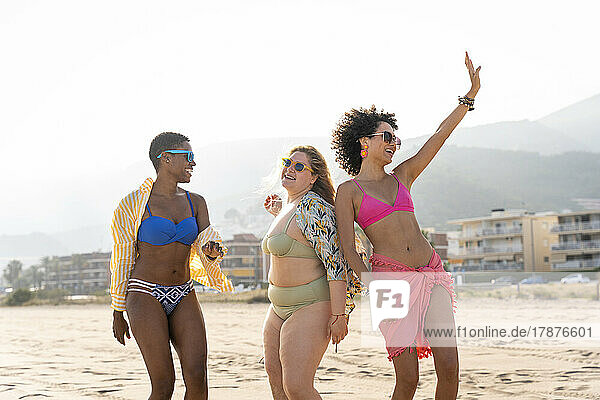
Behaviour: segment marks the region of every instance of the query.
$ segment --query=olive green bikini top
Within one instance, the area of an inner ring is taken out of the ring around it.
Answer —
[[[264,253],[282,257],[313,258],[319,259],[314,249],[294,239],[286,234],[288,228],[291,222],[295,217],[297,213],[293,212],[291,217],[288,221],[283,232],[264,237],[261,246]]]

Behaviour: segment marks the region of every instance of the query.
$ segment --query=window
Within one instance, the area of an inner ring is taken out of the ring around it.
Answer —
[[[548,247],[548,240],[544,240],[543,243],[544,247]]]
[[[548,263],[549,261],[549,257],[545,256],[547,257],[544,257],[544,263]]]

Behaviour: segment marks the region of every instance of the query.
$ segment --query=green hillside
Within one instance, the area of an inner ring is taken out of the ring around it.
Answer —
[[[492,208],[518,208],[533,211],[560,211],[566,208],[576,210],[581,208],[572,198],[600,198],[600,154],[595,153],[573,152],[550,156],[542,156],[536,153],[458,147],[448,146],[442,150],[413,186],[412,192],[419,221],[422,226],[434,226],[440,228],[448,228],[445,223],[450,219],[487,215]]]

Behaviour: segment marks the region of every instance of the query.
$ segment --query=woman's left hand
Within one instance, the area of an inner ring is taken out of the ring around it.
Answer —
[[[482,66],[480,66],[475,69],[471,60],[469,57],[467,52],[465,52],[465,63],[468,70],[471,82],[471,88],[468,93],[466,97],[474,98],[478,91],[479,91],[480,85],[479,72]]]
[[[209,241],[202,246],[202,250],[205,255],[213,259],[218,257],[219,256],[223,256],[223,251],[220,244],[217,242],[211,241]]]
[[[329,319],[328,326],[328,335],[331,335],[332,344],[337,344],[341,342],[345,337],[348,333],[348,324],[347,326],[348,321],[345,315],[341,316],[337,316],[331,315]]]

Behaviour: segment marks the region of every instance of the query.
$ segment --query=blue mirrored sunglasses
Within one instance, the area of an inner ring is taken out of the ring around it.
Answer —
[[[190,162],[194,161],[194,154],[192,151],[182,150],[166,150],[162,152],[164,153],[181,154],[187,154],[187,161]],[[161,158],[162,153],[158,155],[157,158]]]

